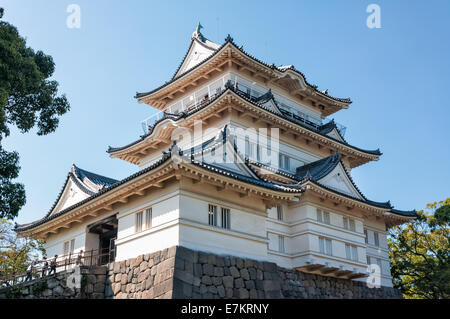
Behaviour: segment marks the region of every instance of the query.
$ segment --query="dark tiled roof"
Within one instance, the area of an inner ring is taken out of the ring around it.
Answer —
[[[403,216],[408,217],[412,217],[416,218],[420,215],[418,215],[416,210],[409,211],[405,211],[394,209],[392,208],[390,212],[394,214]]]
[[[326,135],[332,131],[334,129],[336,129],[336,131],[339,135],[342,140],[346,143],[347,143],[345,139],[341,133],[333,118],[332,120],[325,124],[319,127],[318,130],[321,134]]]
[[[92,194],[102,188],[110,186],[118,181],[117,180],[107,177],[90,172],[82,169],[73,164],[71,171],[77,179],[77,184],[81,184],[81,187]],[[94,191],[92,191],[92,187],[94,184]]]
[[[316,181],[324,177],[330,173],[340,162],[341,158],[338,152],[337,152],[332,155],[328,157],[323,158],[314,162],[301,166],[296,169],[296,175],[297,179],[302,180],[307,179],[311,179]]]

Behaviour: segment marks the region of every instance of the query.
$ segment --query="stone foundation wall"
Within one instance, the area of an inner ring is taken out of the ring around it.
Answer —
[[[257,261],[229,256],[220,256],[213,254],[194,251],[180,246],[176,246],[155,253],[143,255],[136,258],[114,263],[109,266],[109,272],[106,289],[106,297],[125,299],[144,298],[236,298],[240,299],[273,298],[403,298],[397,289],[385,287],[369,289],[365,283],[305,273],[299,271],[286,269],[279,267],[274,263]]]
[[[110,264],[106,288],[106,297],[118,299],[168,299],[172,298],[173,280],[175,261],[175,257],[178,247],[175,246],[170,248],[150,254],[141,255],[136,258]]]
[[[65,271],[58,272],[57,274],[18,284],[12,287],[0,288],[0,299],[101,299],[105,298],[105,287],[107,268],[103,266],[97,267],[85,267],[81,266]]]

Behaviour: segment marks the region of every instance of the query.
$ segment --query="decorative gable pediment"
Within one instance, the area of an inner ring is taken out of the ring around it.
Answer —
[[[225,143],[221,142],[219,143],[215,143],[214,146],[209,147],[204,151],[203,156],[203,160],[205,163],[219,167],[241,175],[257,179],[259,178],[256,175],[249,167],[246,163],[244,157],[235,148],[231,140],[232,139],[226,139]]]
[[[336,166],[332,171],[322,178],[318,180],[318,182],[330,188],[359,199],[364,200],[363,196],[360,193],[355,187],[350,179],[347,174],[341,162],[336,165]]]
[[[342,137],[337,130],[337,129],[335,126],[331,131],[326,134],[326,135],[331,137],[337,140],[345,143],[345,141]]]
[[[91,195],[84,191],[74,182],[72,178],[69,177],[63,189],[61,194],[56,203],[50,215],[55,214],[89,197]]]
[[[189,70],[203,61],[213,54],[219,46],[216,44],[205,39],[204,38],[204,42],[196,38],[193,38],[187,54],[186,55],[180,67],[176,73],[174,77],[176,77],[181,74]]]

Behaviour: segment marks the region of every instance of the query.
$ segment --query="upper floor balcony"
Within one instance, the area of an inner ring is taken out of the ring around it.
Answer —
[[[231,83],[235,92],[254,102],[258,102],[258,98],[267,93],[254,88],[250,85],[240,83],[238,78],[232,76],[228,74],[223,76],[211,83],[195,91],[188,96],[167,107],[165,111],[158,111],[142,121],[141,124],[145,135],[150,131],[157,121],[161,120],[165,114],[177,115],[182,112],[190,113],[200,108],[209,102],[213,100],[225,90],[227,81]],[[281,97],[275,96],[275,100],[280,110],[286,118],[299,123],[314,130],[318,130],[330,120],[320,118],[313,116],[301,111],[299,106],[289,102]],[[345,136],[346,127],[338,123],[335,123],[341,135]]]

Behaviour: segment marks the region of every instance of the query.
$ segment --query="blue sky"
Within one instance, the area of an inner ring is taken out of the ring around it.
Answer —
[[[211,40],[221,44],[228,33],[249,53],[268,63],[293,65],[304,73],[310,83],[317,84],[321,90],[328,88],[330,95],[353,98],[349,109],[331,116],[347,127],[346,138],[348,142],[362,148],[379,149],[384,153],[380,160],[352,170],[353,179],[368,198],[379,201],[389,200],[398,209],[420,209],[430,202],[441,200],[450,196],[450,170],[448,166],[450,155],[448,122],[450,107],[447,96],[450,82],[450,42],[448,36],[450,29],[450,2],[446,1],[259,1],[164,1],[54,0],[50,1],[0,0],[0,6],[5,8],[4,20],[14,24],[30,46],[53,56],[56,66],[55,78],[71,103],[71,111],[63,116],[56,132],[44,137],[35,136],[35,131],[24,135],[13,129],[11,136],[3,141],[5,149],[19,151],[21,169],[19,181],[25,184],[28,200],[17,219],[19,223],[31,222],[45,215],[57,197],[72,164],[119,180],[137,171],[137,167],[117,159],[110,159],[106,151],[108,145],[121,146],[135,140],[142,134],[140,122],[153,112],[147,105],[138,104],[133,97],[136,93],[153,89],[170,79],[185,53],[192,33],[199,20],[204,27],[203,34]],[[73,3],[81,7],[81,29],[70,29],[66,27],[67,6]],[[373,2],[381,7],[381,29],[368,29],[366,7]]]

